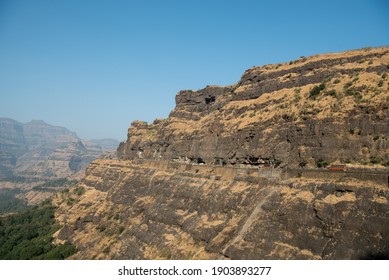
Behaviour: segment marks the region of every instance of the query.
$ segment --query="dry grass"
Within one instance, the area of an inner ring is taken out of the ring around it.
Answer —
[[[334,205],[340,202],[354,202],[356,201],[356,197],[355,193],[346,193],[344,194],[339,196],[331,194],[325,197],[322,201],[323,203],[330,204]]]

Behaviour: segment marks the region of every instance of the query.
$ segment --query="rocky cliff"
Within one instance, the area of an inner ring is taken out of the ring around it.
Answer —
[[[140,158],[158,160],[199,161],[209,164],[221,163],[229,165],[242,164],[258,164],[262,162],[275,162],[291,167],[303,165],[314,166],[319,161],[331,162],[368,163],[372,161],[389,162],[388,144],[389,126],[388,74],[389,56],[388,49],[366,50],[304,58],[281,65],[268,65],[247,70],[236,85],[224,87],[210,86],[198,91],[180,91],[176,97],[176,107],[166,120],[157,120],[151,125],[141,122],[134,122],[129,129],[127,142],[120,146],[119,151],[121,159]]]
[[[151,124],[135,120],[128,130],[128,139],[118,147],[118,158],[96,160],[88,167],[85,178],[79,185],[56,197],[57,218],[63,226],[56,234],[57,242],[72,241],[80,251],[72,258],[89,259],[314,259],[342,259],[389,258],[389,193],[388,184],[389,90],[388,86],[389,48],[377,48],[313,56],[282,64],[261,66],[247,70],[237,84],[229,86],[209,86],[198,91],[184,90],[176,95],[176,106],[167,119],[155,121]],[[326,169],[330,165],[338,167]]]

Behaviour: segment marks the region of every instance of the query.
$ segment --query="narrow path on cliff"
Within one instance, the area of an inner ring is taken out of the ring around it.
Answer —
[[[263,211],[262,206],[266,203],[267,199],[275,193],[278,189],[277,187],[273,187],[270,189],[265,189],[263,198],[262,198],[253,211],[247,219],[238,233],[232,240],[232,241],[228,243],[222,251],[222,254],[225,255],[226,250],[231,246],[232,246],[241,241],[242,241],[248,231],[256,219],[261,215]]]

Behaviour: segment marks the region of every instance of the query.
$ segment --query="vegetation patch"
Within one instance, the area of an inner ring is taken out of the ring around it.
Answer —
[[[54,215],[55,208],[52,206],[50,201],[46,201],[41,204],[30,209],[15,214],[0,218],[0,259],[17,260],[48,259],[65,259],[76,252],[76,248],[72,244],[68,243],[61,245],[55,245],[52,243],[53,239],[52,235],[60,228],[56,222]]]
[[[79,196],[80,196],[85,193],[85,188],[81,186],[77,186],[73,191],[73,193]]]
[[[316,161],[316,164],[318,168],[324,168],[328,166],[329,164],[328,162],[322,159],[320,159]]]
[[[330,91],[326,91],[325,94],[325,95],[334,97],[338,98],[338,96],[336,90],[328,90]]]
[[[309,93],[309,98],[315,99],[318,95],[319,97],[320,92],[325,89],[325,84],[323,83],[319,84],[321,85],[317,85],[312,88]]]
[[[380,164],[381,162],[381,158],[375,156],[371,156],[370,159],[370,163],[373,164]]]
[[[0,215],[2,214],[14,212],[21,210],[27,209],[29,206],[21,199],[16,198],[15,196],[22,192],[18,189],[0,189]]]

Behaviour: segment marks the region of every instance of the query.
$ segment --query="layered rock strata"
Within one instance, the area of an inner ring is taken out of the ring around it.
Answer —
[[[78,259],[289,259],[349,259],[382,258],[389,252],[389,192],[388,187],[370,182],[359,182],[355,180],[338,181],[297,178],[280,181],[266,180],[253,170],[222,167],[215,169],[175,163],[166,165],[150,162],[137,163],[113,160],[96,160],[90,165],[83,183],[78,185],[87,191],[79,197],[71,190],[68,196],[58,195],[56,202],[59,207],[57,216],[63,227],[57,234],[59,241],[72,241],[80,250],[73,258]]]
[[[247,70],[236,85],[224,87],[210,86],[198,91],[180,91],[176,97],[176,107],[166,120],[157,120],[152,124],[134,121],[128,131],[128,140],[119,147],[119,154],[122,159],[132,159],[139,158],[157,160],[168,160],[200,162],[207,164],[258,164],[271,161],[291,167],[298,167],[305,164],[312,166],[318,161],[352,163],[367,163],[374,159],[384,162],[389,162],[388,142],[389,132],[389,105],[388,94],[389,50],[385,48],[304,58],[284,65],[268,65]],[[317,96],[313,94],[313,88],[320,83],[324,87]]]
[[[84,181],[66,193],[59,194],[54,202],[58,205],[57,218],[63,226],[56,234],[57,242],[72,241],[79,249],[74,259],[348,259],[389,258],[389,191],[388,186],[389,170],[389,87],[388,83],[389,61],[389,48],[377,48],[314,56],[282,64],[261,66],[247,70],[237,84],[229,86],[209,86],[198,91],[184,90],[176,95],[176,106],[167,119],[157,119],[151,124],[135,120],[128,130],[128,140],[118,146],[118,158],[95,160],[88,168]]]

